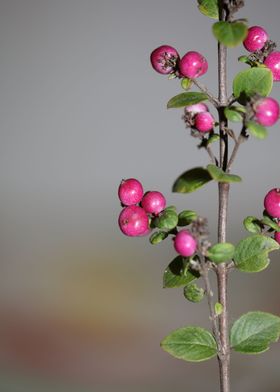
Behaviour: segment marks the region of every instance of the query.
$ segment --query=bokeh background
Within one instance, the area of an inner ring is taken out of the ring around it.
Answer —
[[[118,230],[117,219],[120,209],[116,193],[121,178],[135,177],[140,179],[147,190],[156,189],[164,192],[170,204],[176,204],[179,209],[190,208],[209,218],[212,241],[216,234],[217,196],[216,185],[212,184],[188,196],[171,194],[171,184],[185,169],[206,164],[208,159],[205,153],[197,150],[195,141],[184,128],[181,110],[166,110],[166,101],[180,91],[179,81],[170,81],[153,71],[149,64],[149,53],[164,42],[175,46],[181,54],[194,49],[203,53],[209,60],[209,72],[202,79],[213,92],[217,92],[216,43],[210,32],[212,22],[197,11],[196,1],[173,0],[0,0],[0,119],[1,123],[0,164],[0,390],[4,392],[40,391],[69,392],[132,392],[203,391],[213,392],[219,390],[216,359],[200,364],[182,363],[160,350],[159,341],[173,329],[189,324],[209,327],[206,302],[196,305],[185,302],[181,290],[162,290],[162,272],[175,255],[169,241],[157,247],[150,246],[146,238],[136,239],[125,238]],[[233,171],[243,177],[243,183],[232,186],[230,203],[228,239],[234,243],[246,235],[241,225],[244,215],[261,215],[263,197],[270,188],[279,185],[279,125],[275,125],[265,141],[251,140],[242,146]],[[279,295],[280,255],[274,254],[269,269],[259,274],[249,275],[233,272],[230,281],[230,295],[231,321],[248,310],[263,310],[280,314]],[[233,391],[260,392],[280,392],[279,345],[274,346],[261,356],[247,357],[234,354],[232,361]],[[279,18],[280,4],[278,0],[246,0],[246,5],[239,16],[249,17],[250,25],[263,25],[274,40],[280,42]],[[237,63],[237,57],[245,51],[240,47],[229,52],[229,87],[234,74],[245,66]],[[272,94],[280,99],[280,85],[276,84]]]

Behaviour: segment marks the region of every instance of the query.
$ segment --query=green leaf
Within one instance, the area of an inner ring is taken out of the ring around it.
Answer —
[[[164,271],[163,282],[163,288],[176,288],[188,285],[190,283],[195,280],[199,277],[199,273],[186,268],[188,261],[181,256],[177,256],[168,266]]]
[[[204,297],[204,289],[198,287],[196,284],[192,283],[184,287],[184,297],[191,302],[196,303],[197,303],[201,302]]]
[[[208,98],[206,94],[201,92],[185,92],[175,96],[169,100],[167,104],[167,108],[179,108],[199,103],[200,102],[207,100]]]
[[[181,87],[185,90],[189,90],[192,86],[192,80],[188,78],[183,78],[181,81]]]
[[[176,358],[186,360],[184,361],[198,362],[203,361],[209,359],[213,357],[217,354],[217,347],[216,342],[214,338],[210,332],[200,327],[191,326],[178,329],[174,331],[164,339],[161,343],[161,347],[167,352]]]
[[[220,139],[220,135],[218,134],[212,133],[214,134],[210,135],[209,139],[207,141],[207,145],[209,145],[219,140]]]
[[[154,245],[157,244],[158,244],[168,237],[168,233],[163,231],[157,231],[152,234],[149,239],[150,243]]]
[[[242,103],[246,102],[247,98],[255,94],[258,94],[262,96],[267,96],[270,92],[272,88],[273,83],[273,79],[272,72],[267,68],[252,68],[239,72],[235,77],[233,83],[233,92],[235,97]]]
[[[229,108],[225,108],[224,112],[227,119],[232,122],[241,122],[243,121],[243,117],[239,110],[236,110],[234,106],[233,106]]]
[[[234,47],[242,43],[242,42],[245,38],[247,35],[248,29],[246,25],[242,22],[236,22],[218,21],[220,22],[217,22],[212,26],[212,30],[215,37],[219,42],[228,47]]]
[[[185,210],[180,213],[179,212],[178,219],[178,226],[186,226],[193,222],[193,221],[197,219],[197,213],[194,211],[189,210]]]
[[[172,209],[168,208],[164,210],[153,220],[153,223],[156,227],[160,229],[171,230],[177,226],[178,221],[178,217],[177,212]]]
[[[262,225],[260,220],[257,218],[253,216],[249,216],[244,219],[243,224],[246,230],[251,233],[261,233],[262,229]]]
[[[216,304],[215,302],[215,314],[219,316],[220,315],[223,313],[223,309],[224,309],[223,305],[221,303],[217,302]]]
[[[250,312],[241,316],[232,326],[230,338],[232,348],[236,351],[246,354],[257,354],[268,350],[271,343],[275,342],[279,339],[280,333],[280,318],[272,314],[263,312],[255,311],[257,312]]]
[[[255,234],[244,239],[240,241],[236,247],[234,257],[235,264],[237,268],[241,271],[246,272],[258,272],[264,270],[269,264],[269,260],[268,256],[269,252],[279,249],[279,244],[273,239],[269,237],[259,234]]]
[[[247,129],[249,130],[251,135],[259,139],[265,139],[268,135],[266,128],[259,124],[253,121],[248,121],[246,124]]]
[[[218,264],[224,262],[231,260],[233,257],[235,249],[234,245],[230,243],[218,243],[208,249],[207,256],[210,260]]]
[[[215,165],[213,164],[209,164],[207,167],[207,169],[209,173],[212,178],[213,179],[218,182],[238,182],[242,181],[241,177],[240,177],[237,175],[225,173],[224,171]]]
[[[243,55],[239,57],[238,56],[238,61],[243,63],[250,64],[251,64],[251,62],[249,58],[248,57],[248,56]]]
[[[198,7],[201,13],[208,17],[215,19],[218,19],[219,17],[219,11],[218,0],[198,0]]]
[[[274,221],[267,216],[266,217],[265,215],[261,221],[264,225],[268,226],[277,232],[280,232],[280,226]]]
[[[197,167],[183,173],[180,177],[177,178],[172,188],[173,193],[174,192],[181,193],[190,193],[200,188],[207,183],[212,180],[212,179],[207,170],[201,167]]]

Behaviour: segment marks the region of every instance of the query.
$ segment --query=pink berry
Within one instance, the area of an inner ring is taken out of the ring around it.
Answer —
[[[186,53],[180,61],[179,64],[179,68],[180,74],[188,78],[193,79],[198,77],[201,76],[207,72],[208,68],[208,63],[204,56],[199,53],[195,51],[191,51]]]
[[[185,107],[185,112],[196,114],[198,113],[207,112],[209,110],[207,105],[203,103],[197,103],[199,104],[190,105]]]
[[[274,81],[279,81],[280,79],[280,52],[278,51],[277,51],[270,53],[266,58],[264,62],[264,63],[272,72]]]
[[[154,50],[151,54],[150,58],[153,69],[161,74],[169,74],[175,70],[179,56],[179,55],[176,49],[172,47],[167,45],[163,45]]]
[[[268,214],[272,217],[276,218],[280,218],[280,188],[275,188],[271,190],[270,190],[265,197],[264,202],[264,206]]]
[[[258,26],[253,26],[248,29],[248,33],[247,36],[243,42],[245,48],[250,52],[254,52],[263,48],[268,39],[268,35],[267,33],[262,27]]]
[[[275,232],[274,238],[280,245],[280,232]]]
[[[280,110],[278,102],[274,99],[270,97],[266,97],[268,98],[263,98],[255,104],[255,116],[258,123],[264,126],[271,126],[275,124],[279,118],[279,112]]]
[[[149,229],[149,220],[148,216],[144,210],[144,209],[138,206],[133,205],[124,208],[120,213],[118,222],[121,230],[125,235],[134,237],[135,236],[140,236],[146,234]]]
[[[200,132],[208,132],[212,130],[214,125],[215,121],[211,113],[207,112],[203,112],[195,115],[194,122],[194,127]]]
[[[166,204],[166,200],[164,196],[160,192],[156,191],[150,191],[145,194],[141,202],[141,205],[146,212],[152,214],[158,214],[165,208]]]
[[[139,181],[133,178],[129,178],[131,179],[122,180],[118,190],[118,194],[119,198],[123,205],[127,206],[134,205],[140,202],[142,199],[144,193],[142,185]]]
[[[174,247],[175,249],[181,256],[188,257],[192,256],[195,252],[197,247],[197,242],[188,230],[181,230],[176,236],[174,240]]]

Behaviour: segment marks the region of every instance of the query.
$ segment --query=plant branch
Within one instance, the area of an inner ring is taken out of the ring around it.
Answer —
[[[211,93],[209,91],[206,86],[205,86],[201,84],[195,79],[192,80],[192,81],[198,88],[199,89],[208,96],[209,101],[216,107],[220,106],[219,105],[219,100]]]
[[[243,142],[245,140],[244,136],[244,132],[246,128],[244,127],[243,127],[238,138],[235,142],[235,146],[234,147],[230,158],[227,165],[227,172],[230,172],[232,166],[234,162],[238,151],[240,146]]]
[[[215,165],[217,165],[217,159],[214,154],[210,146],[209,145],[205,147],[206,150],[210,158],[212,163]]]

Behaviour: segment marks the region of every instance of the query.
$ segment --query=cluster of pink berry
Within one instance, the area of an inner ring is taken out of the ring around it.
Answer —
[[[269,43],[269,37],[265,29],[259,26],[253,26],[248,29],[248,33],[243,43],[245,48],[250,52],[257,52],[263,50]],[[280,81],[280,51],[271,51],[264,59],[264,64],[271,70],[273,75],[274,81]]]
[[[163,212],[166,206],[166,200],[162,193],[155,191],[148,191],[144,195],[143,186],[137,179],[131,178],[130,179],[122,180],[118,190],[118,195],[122,205],[124,207],[119,216],[118,223],[123,234],[133,237],[145,235],[151,233],[151,220]],[[197,247],[197,242],[196,240],[189,231],[184,229],[178,232],[176,228],[175,232],[174,245],[175,250],[182,256],[187,257],[193,256],[196,251]],[[171,233],[166,232],[166,236]]]
[[[185,109],[185,114],[183,118],[185,121],[186,125],[191,127],[196,130],[202,134],[212,131],[215,125],[215,120],[211,113],[210,114],[209,109],[207,105],[203,103],[193,104],[195,105],[186,106]]]
[[[278,224],[280,227],[280,188],[274,188],[267,193],[264,200],[264,206],[266,211],[272,218],[276,218]],[[280,232],[275,232],[274,238],[280,245]]]

